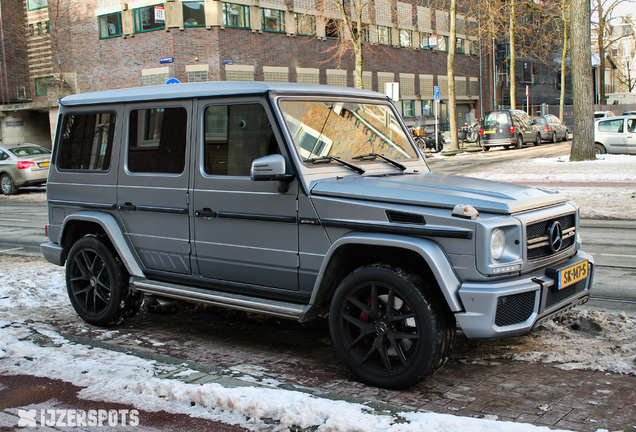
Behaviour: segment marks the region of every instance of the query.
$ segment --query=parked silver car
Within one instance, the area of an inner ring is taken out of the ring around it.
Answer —
[[[534,124],[540,129],[541,137],[542,140],[550,141],[556,144],[557,140],[566,141],[568,137],[568,128],[561,122],[559,118],[551,114],[538,117],[533,117]]]
[[[594,126],[595,136],[595,154],[636,154],[636,115],[629,115],[627,116],[619,116],[597,119]]]
[[[34,144],[22,143],[24,144],[16,144],[0,145],[0,189],[2,194],[9,195],[16,194],[19,188],[27,186],[41,185],[47,181],[51,156],[51,152],[47,149]]]

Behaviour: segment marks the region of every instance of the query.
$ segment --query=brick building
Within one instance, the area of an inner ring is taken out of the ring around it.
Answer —
[[[55,128],[57,98],[68,94],[147,85],[161,85],[173,77],[182,82],[229,80],[281,81],[353,86],[354,57],[351,50],[338,60],[335,55],[340,40],[338,28],[340,13],[329,1],[300,0],[164,1],[140,0],[126,3],[120,0],[12,0],[16,5],[22,3],[28,26],[26,41],[29,52],[29,83],[24,101],[3,102],[0,112],[11,114],[3,118],[2,129],[6,131],[5,118],[30,118]],[[383,92],[385,82],[400,83],[400,100],[396,104],[408,123],[433,123],[434,86],[439,86],[441,95],[440,124],[448,125],[446,104],[448,97],[447,69],[446,65],[449,28],[449,11],[423,6],[419,0],[374,0],[363,12],[364,44],[363,80],[365,88]],[[476,20],[458,14],[458,46],[455,65],[459,125],[479,115],[480,71],[478,41],[467,35],[476,29]],[[50,137],[32,137],[37,143],[50,146]],[[483,95],[488,94],[488,80],[484,80]]]

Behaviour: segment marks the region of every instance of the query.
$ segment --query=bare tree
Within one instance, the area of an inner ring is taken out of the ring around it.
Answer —
[[[347,9],[346,0],[326,0],[334,2],[342,17],[342,31],[341,33],[344,37],[342,42],[339,46],[339,50],[342,56],[346,51],[352,50],[354,55],[354,87],[363,89],[363,45],[365,34],[364,26],[362,21],[364,9],[369,7],[369,2],[365,0],[351,0],[350,5],[350,14]]]
[[[1,63],[0,102],[6,104],[30,98],[29,90],[29,68],[27,46],[28,31],[25,22],[25,10],[22,4],[10,5],[6,0],[4,6],[0,12],[0,49]],[[18,88],[24,88],[24,94],[18,95]]]
[[[570,157],[570,161],[594,160],[593,100],[591,54],[590,40],[591,34],[590,22],[591,10],[589,0],[572,0],[571,7],[571,49],[574,104],[574,134]]]
[[[636,52],[631,52],[632,56],[630,59],[626,59],[622,61],[618,64],[621,68],[617,74],[617,80],[624,85],[627,92],[632,92],[636,91],[636,73],[634,72],[636,69]]]
[[[515,21],[517,16],[516,9],[516,0],[510,0],[509,17],[509,33],[510,55],[510,109],[516,109],[516,58],[515,41],[516,43],[515,34]]]

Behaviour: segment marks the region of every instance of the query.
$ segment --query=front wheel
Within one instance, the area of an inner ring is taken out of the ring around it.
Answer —
[[[331,303],[329,319],[331,335],[335,349],[342,361],[362,382],[379,387],[399,389],[410,385],[431,375],[444,364],[449,356],[455,341],[455,321],[443,298],[439,296],[418,276],[403,269],[379,265],[361,267],[343,280],[337,290]]]
[[[13,180],[10,175],[5,173],[0,178],[0,189],[3,194],[8,195],[12,195],[16,194],[18,190]]]
[[[516,144],[515,148],[517,149],[521,149],[523,146],[523,138],[520,134],[517,138]]]
[[[540,146],[541,144],[541,135],[539,134],[537,134],[534,145],[536,146]]]
[[[557,141],[556,131],[554,131],[552,135],[551,141],[552,143],[556,143]]]
[[[79,316],[89,324],[103,326],[118,324],[121,320],[132,316],[137,313],[141,305],[142,293],[132,293],[128,282],[129,276],[124,266],[110,245],[93,236],[86,236],[76,242],[70,250],[66,266],[66,281],[68,294],[72,305]]]

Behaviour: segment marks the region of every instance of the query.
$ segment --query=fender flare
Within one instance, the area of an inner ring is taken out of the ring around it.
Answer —
[[[442,248],[436,243],[425,238],[409,237],[391,234],[363,233],[348,233],[333,243],[325,256],[314,286],[309,304],[300,319],[301,323],[305,319],[310,319],[312,309],[316,307],[322,290],[322,283],[328,266],[336,251],[342,246],[351,244],[362,245],[390,247],[409,250],[419,254],[428,264],[451,311],[456,312],[463,310],[458,294],[461,284]]]
[[[141,277],[145,276],[134,255],[124,237],[120,226],[112,214],[94,211],[80,211],[67,216],[64,220],[59,238],[60,244],[62,244],[67,233],[67,227],[71,221],[79,221],[95,223],[102,227],[121,258],[130,276]]]

